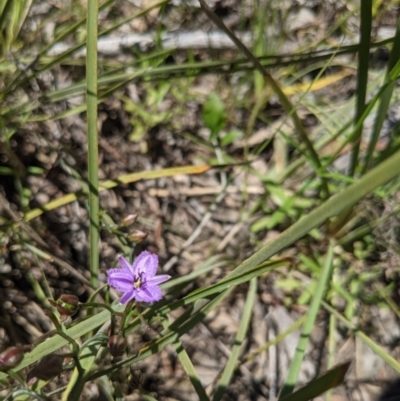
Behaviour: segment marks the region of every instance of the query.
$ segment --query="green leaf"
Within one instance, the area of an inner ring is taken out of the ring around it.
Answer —
[[[289,277],[285,279],[279,279],[275,281],[275,287],[278,288],[282,289],[287,292],[291,292],[300,288],[302,285],[301,281],[291,277]]]
[[[226,121],[226,117],[224,104],[220,98],[216,93],[212,92],[207,99],[203,107],[203,111],[202,116],[205,126],[211,130],[211,135],[210,137],[211,141],[217,139],[219,132],[225,127]]]
[[[226,146],[231,144],[236,140],[241,139],[243,136],[243,132],[239,130],[231,130],[222,137],[221,142],[221,146]]]

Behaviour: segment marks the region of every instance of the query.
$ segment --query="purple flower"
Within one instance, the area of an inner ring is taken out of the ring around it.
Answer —
[[[169,275],[156,275],[158,267],[158,256],[147,251],[142,251],[131,265],[124,257],[120,256],[119,259],[120,268],[111,269],[107,271],[108,279],[108,284],[117,290],[123,292],[120,302],[125,304],[134,299],[138,302],[144,302],[149,303],[159,301],[162,297],[162,292],[158,285],[170,279]]]

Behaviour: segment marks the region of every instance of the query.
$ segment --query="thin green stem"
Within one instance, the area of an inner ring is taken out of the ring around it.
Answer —
[[[74,360],[76,368],[81,372],[82,370],[79,359],[78,354],[79,356],[79,350],[80,348],[78,343],[70,336],[63,330],[65,330],[63,325],[59,322],[56,316],[51,312],[49,312],[48,315],[55,327],[58,335],[62,337],[70,343],[72,347],[72,357]]]
[[[82,308],[94,307],[103,308],[104,308],[110,311],[111,315],[114,316],[114,314],[117,314],[109,305],[100,303],[92,302],[86,302],[88,303],[80,304],[81,309]]]
[[[115,326],[115,316],[119,314],[113,310],[109,305],[105,304],[98,303],[94,302],[88,302],[84,304],[79,305],[83,308],[88,308],[92,307],[99,308],[103,308],[107,309],[110,313],[111,315],[110,320],[111,318],[111,324],[110,331],[112,336],[114,334]]]
[[[360,29],[360,46],[358,56],[357,94],[357,106],[355,120],[355,125],[362,116],[366,106],[365,104],[366,98],[368,78],[368,71],[370,52],[370,45],[372,21],[372,0],[361,0]],[[353,176],[359,163],[359,151],[362,132],[362,123],[357,130],[353,138],[351,159],[349,175]]]
[[[99,232],[99,203],[98,188],[99,184],[98,175],[98,143],[97,120],[97,59],[98,9],[98,0],[88,0],[88,6],[87,29],[87,48],[86,71],[86,81],[87,91],[86,95],[87,111],[88,153],[88,170],[89,192],[89,243],[90,283],[96,288],[98,284],[99,260],[98,256]]]
[[[121,332],[122,330],[123,336],[125,333],[125,328],[127,320],[128,317],[130,312],[132,310],[133,302],[134,304],[135,300],[130,300],[132,301],[128,302],[123,313],[121,320],[120,327]]]

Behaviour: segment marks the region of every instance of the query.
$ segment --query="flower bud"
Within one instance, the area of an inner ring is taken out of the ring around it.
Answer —
[[[79,299],[75,295],[67,294],[62,294],[56,302],[52,301],[50,303],[54,306],[55,306],[58,312],[63,316],[71,316],[75,315],[79,308]]]
[[[147,239],[148,234],[140,230],[134,230],[128,234],[128,238],[133,242],[139,244],[137,243],[141,243],[146,237]]]
[[[63,370],[63,365],[64,357],[60,355],[54,354],[50,354],[41,359],[39,363],[28,373],[27,380],[30,381],[35,378],[42,380],[49,380],[60,374]]]
[[[110,337],[108,341],[108,345],[110,353],[113,357],[118,357],[122,356],[126,349],[127,345],[126,339],[120,335],[114,335]]]
[[[135,223],[139,215],[138,213],[132,213],[134,214],[130,214],[123,219],[121,223],[122,228],[123,227],[127,227]]]
[[[20,364],[24,357],[24,353],[22,349],[19,347],[14,346],[8,348],[2,352],[0,354],[0,371],[1,371],[14,368]]]

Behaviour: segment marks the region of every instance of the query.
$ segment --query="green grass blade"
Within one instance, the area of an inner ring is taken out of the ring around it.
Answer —
[[[219,401],[223,396],[232,378],[242,345],[246,337],[252,313],[257,287],[257,279],[253,278],[250,282],[250,285],[240,325],[230,354],[213,397],[213,401]]]
[[[199,401],[209,401],[209,398],[205,390],[195,369],[190,358],[182,344],[178,338],[173,344],[176,351],[179,359],[185,372],[189,378],[198,397]],[[163,320],[163,324],[164,328],[168,327],[165,320]]]
[[[357,87],[356,94],[357,92],[357,106],[355,118],[355,125],[361,117],[364,111],[366,98],[368,79],[369,62],[370,52],[370,45],[372,21],[372,0],[362,0],[361,4],[360,27],[360,46],[358,56],[358,64]],[[362,124],[357,130],[355,135],[353,136],[352,143],[353,146],[352,151],[349,175],[353,176],[359,163],[359,151],[362,132]]]
[[[343,382],[346,373],[351,363],[346,362],[330,370],[320,377],[313,380],[303,387],[295,392],[281,399],[281,401],[308,401],[317,397],[325,392],[330,389],[337,386]]]
[[[265,263],[258,265],[239,274],[234,276],[229,275],[217,283],[205,288],[202,288],[194,291],[181,300],[176,302],[177,305],[172,304],[171,307],[176,307],[188,304],[196,301],[197,300],[220,292],[231,286],[236,285],[249,281],[254,277],[258,277],[263,274],[277,268],[288,264],[290,260],[286,259],[280,259],[282,260],[269,261]],[[165,312],[161,310],[161,314]]]
[[[297,381],[298,376],[311,333],[313,327],[330,279],[333,271],[333,243],[331,242],[329,246],[324,266],[323,266],[316,291],[312,299],[306,319],[304,323],[294,357],[290,365],[289,371],[279,398],[280,401],[289,394],[292,393]]]

